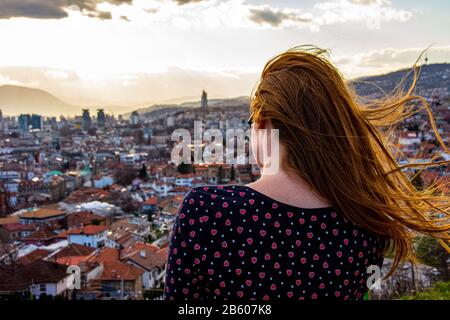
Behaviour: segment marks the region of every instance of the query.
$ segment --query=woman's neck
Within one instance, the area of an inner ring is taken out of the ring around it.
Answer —
[[[290,173],[284,169],[280,168],[276,174],[265,174],[263,169],[260,179],[247,185],[247,186],[272,198],[281,202],[291,205],[303,208],[314,208],[327,207],[332,206],[330,202],[319,195],[313,189],[307,182],[298,175]]]

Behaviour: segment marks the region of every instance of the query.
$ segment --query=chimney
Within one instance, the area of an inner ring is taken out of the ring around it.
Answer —
[[[143,249],[140,251],[140,255],[142,258],[146,258],[146,254],[145,249]]]

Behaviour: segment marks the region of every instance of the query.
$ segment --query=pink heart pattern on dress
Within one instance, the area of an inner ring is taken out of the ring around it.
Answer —
[[[195,188],[183,199],[173,226],[167,266],[165,295],[167,299],[221,299],[272,300],[276,299],[315,300],[327,296],[342,300],[361,299],[367,289],[364,284],[367,278],[366,267],[372,264],[380,265],[382,261],[383,243],[379,238],[358,227],[335,211],[328,209],[305,209],[297,208],[277,202],[246,187],[235,186]]]

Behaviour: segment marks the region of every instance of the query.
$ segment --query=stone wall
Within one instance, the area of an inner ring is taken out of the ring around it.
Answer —
[[[395,299],[401,296],[408,295],[413,295],[415,292],[422,291],[429,288],[441,278],[441,274],[436,268],[421,264],[413,265],[410,263],[401,263],[393,275],[386,279],[381,281],[379,286],[376,285],[372,287],[369,294],[371,300],[378,300]],[[385,258],[381,274],[383,278],[391,268],[393,260]]]

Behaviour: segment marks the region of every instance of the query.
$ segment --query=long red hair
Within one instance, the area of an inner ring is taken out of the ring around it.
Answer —
[[[270,59],[264,68],[259,82],[252,95],[251,106],[255,121],[270,119],[274,127],[279,129],[280,141],[287,151],[287,156],[282,161],[284,168],[305,180],[322,196],[330,201],[349,220],[386,239],[387,247],[393,249],[394,261],[390,274],[394,271],[400,262],[408,259],[416,262],[413,240],[418,234],[427,235],[437,239],[450,252],[448,245],[450,225],[449,220],[450,206],[449,196],[441,192],[442,182],[437,181],[432,185],[419,190],[413,184],[410,177],[396,161],[397,152],[390,138],[392,129],[405,118],[418,111],[417,100],[427,112],[438,141],[444,150],[448,151],[437,130],[430,107],[424,98],[412,93],[419,73],[416,65],[412,70],[412,84],[406,92],[399,87],[395,93],[378,100],[370,101],[357,96],[350,84],[346,83],[342,75],[326,56],[327,50],[311,47],[296,47]],[[420,167],[449,164],[445,162],[406,165]]]

